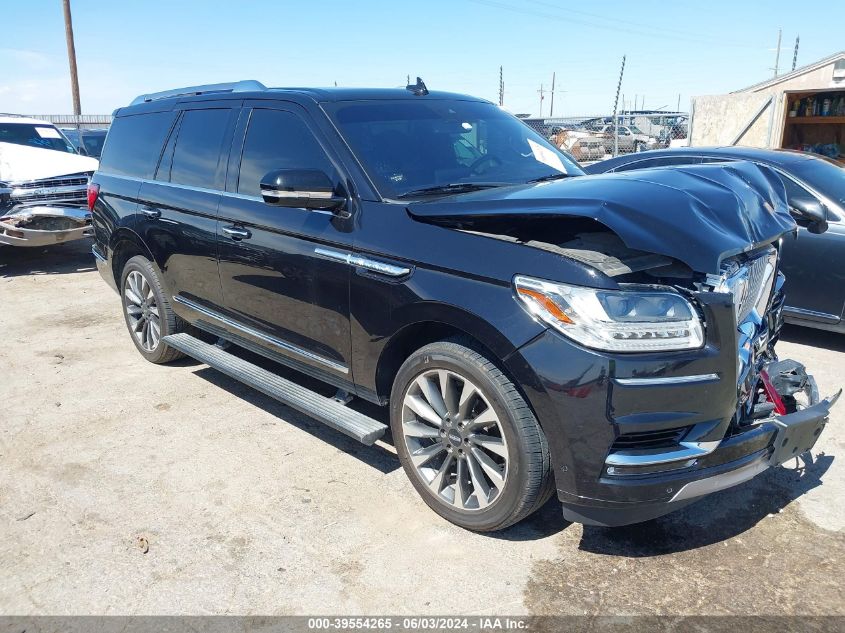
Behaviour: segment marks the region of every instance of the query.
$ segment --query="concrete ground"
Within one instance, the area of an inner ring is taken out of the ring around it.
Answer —
[[[564,523],[554,501],[528,520],[498,535],[476,535],[448,524],[428,509],[406,480],[389,442],[366,448],[201,365],[188,361],[155,367],[139,356],[125,331],[117,297],[98,276],[85,242],[39,251],[0,251],[0,614],[844,614],[841,568],[845,561],[845,404],[840,404],[814,452],[814,463],[797,469],[793,463],[661,519],[633,527],[610,530]],[[778,352],[804,362],[816,375],[823,395],[845,383],[845,337],[788,327]]]

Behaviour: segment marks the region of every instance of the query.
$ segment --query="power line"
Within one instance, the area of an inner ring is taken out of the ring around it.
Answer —
[[[635,29],[609,25],[605,23],[598,23],[556,14],[515,6],[492,0],[469,0],[472,2],[506,10],[521,14],[566,22],[570,25],[574,24],[602,30],[607,30],[648,37],[659,36],[663,39],[670,39],[687,42],[698,40],[699,43],[713,44],[717,43],[724,47],[734,47],[759,50],[764,47],[750,45],[738,42],[734,43],[721,39],[704,37],[700,35],[672,35],[668,33],[661,27]],[[555,10],[566,10],[556,7]],[[598,17],[607,20],[603,15]]]
[[[674,28],[667,28],[662,22],[659,27],[646,23],[633,21],[625,18],[621,18],[568,8],[569,7],[560,7],[552,3],[546,2],[539,0],[526,0],[534,4],[554,9],[563,12],[597,18],[605,22],[609,21],[650,30],[656,30],[662,34],[669,33],[674,33],[685,38],[689,36],[701,38],[700,33]],[[706,38],[715,42],[724,43],[726,40],[719,38]],[[742,46],[748,46],[744,43],[740,44],[738,40],[732,40],[736,43]]]

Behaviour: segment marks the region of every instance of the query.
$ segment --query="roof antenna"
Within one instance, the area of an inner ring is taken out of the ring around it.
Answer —
[[[418,76],[416,79],[416,84],[407,84],[406,89],[416,96],[424,96],[430,94],[425,84],[422,79]]]

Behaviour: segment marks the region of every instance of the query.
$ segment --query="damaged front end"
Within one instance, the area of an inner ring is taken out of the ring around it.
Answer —
[[[28,247],[44,246],[76,240],[92,235],[91,214],[87,207],[87,185],[92,173],[88,172],[33,180],[0,183],[0,244]]]
[[[712,492],[735,485],[812,449],[839,394],[821,400],[814,381],[799,362],[779,359],[774,349],[783,323],[784,277],[779,271],[779,244],[795,230],[781,182],[769,171],[741,163],[726,167],[702,166],[671,170],[644,170],[633,176],[584,178],[514,191],[497,202],[486,192],[411,206],[408,211],[418,220],[551,253],[590,267],[603,281],[596,289],[568,287],[565,279],[516,276],[514,291],[527,290],[527,310],[556,330],[520,348],[520,358],[544,386],[544,399],[533,403],[538,410],[553,411],[557,419],[543,424],[551,445],[559,497],[569,520],[602,525],[624,525],[660,516]],[[614,314],[609,300],[650,293],[667,297],[665,306],[654,300],[641,302],[643,309],[661,318],[640,319],[633,301]],[[577,328],[585,322],[598,334],[589,339]]]

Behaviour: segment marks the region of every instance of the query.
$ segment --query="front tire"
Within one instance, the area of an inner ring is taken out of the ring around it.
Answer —
[[[169,346],[162,341],[163,337],[184,330],[183,322],[175,315],[163,289],[159,277],[149,260],[142,256],[135,256],[128,260],[121,275],[121,296],[125,321],[133,343],[144,358],[153,363],[162,364],[184,357],[183,353]]]
[[[514,385],[488,357],[458,341],[445,341],[427,345],[411,355],[397,373],[391,395],[391,429],[398,455],[407,475],[420,495],[433,510],[452,523],[474,531],[501,530],[523,519],[544,504],[553,492],[549,452],[546,439],[533,413]]]

